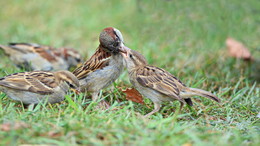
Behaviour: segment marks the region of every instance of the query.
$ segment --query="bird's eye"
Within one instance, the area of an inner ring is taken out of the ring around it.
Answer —
[[[66,82],[69,86],[70,88],[74,88],[76,87],[72,84],[66,81]]]
[[[129,57],[132,58],[133,58],[132,54],[130,54]]]
[[[76,87],[72,84],[69,84],[70,88],[74,88]]]
[[[116,40],[113,45],[114,47],[118,47],[120,42],[118,38],[116,38]]]
[[[76,62],[81,62],[81,59],[80,58],[76,58]]]

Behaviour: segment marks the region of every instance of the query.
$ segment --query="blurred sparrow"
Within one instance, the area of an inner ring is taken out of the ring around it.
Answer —
[[[123,42],[123,38],[121,32],[118,30],[112,27],[108,27],[103,30],[100,34],[99,39],[100,44],[92,57],[86,61],[83,65],[79,67],[73,72],[75,76],[79,79],[80,87],[80,91],[83,92],[92,92],[92,99],[93,101],[97,101],[100,90],[107,87],[117,79],[120,75],[124,68],[122,55],[119,53],[120,49],[125,50]]]
[[[81,57],[78,52],[73,49],[69,48],[54,48],[52,47],[35,44],[25,43],[9,43],[9,45],[8,46],[0,45],[0,46],[10,58],[18,67],[25,67],[26,70],[40,70],[44,71],[57,70],[68,70],[70,67],[75,66],[81,62]]]
[[[148,65],[146,59],[139,53],[133,50],[128,49],[122,53],[126,62],[127,69],[129,74],[130,81],[137,90],[144,96],[152,100],[154,104],[154,110],[145,116],[149,116],[160,110],[161,102],[166,101],[171,101],[176,100],[180,101],[181,105],[180,107],[180,111],[185,103],[191,106],[193,105],[192,101],[189,97],[196,95],[206,97],[220,103],[220,99],[211,93],[200,89],[192,88],[188,87],[184,84],[177,78],[168,72],[160,68]]]
[[[49,103],[57,103],[63,101],[65,95],[69,89],[70,88],[77,89],[79,86],[79,82],[77,79],[71,72],[67,71],[48,72],[44,71],[34,71],[32,72],[24,72],[16,73],[0,78],[0,90],[8,95],[8,97],[12,98],[14,100],[20,101],[25,104],[36,104],[47,99],[48,104]]]

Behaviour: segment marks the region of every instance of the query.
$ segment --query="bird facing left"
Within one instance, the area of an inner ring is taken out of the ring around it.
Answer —
[[[78,90],[79,86],[79,82],[78,80],[71,72],[67,71],[48,72],[44,71],[34,71],[32,72],[23,72],[11,74],[4,77],[0,78],[0,91],[6,93],[8,97],[14,100],[19,101],[20,101],[25,104],[38,104],[39,102],[46,101],[46,99],[48,103],[57,103],[63,101],[65,96],[70,88]]]

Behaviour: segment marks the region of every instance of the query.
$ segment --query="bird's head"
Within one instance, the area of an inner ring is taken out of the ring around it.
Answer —
[[[129,70],[130,70],[140,67],[144,66],[148,64],[144,56],[138,52],[134,50],[127,48],[128,49],[120,50],[120,52],[123,56],[127,67],[128,69]],[[126,48],[125,46],[124,48]]]
[[[124,46],[124,44],[123,37],[121,33],[118,29],[112,27],[108,27],[104,29],[103,30],[100,34],[99,38],[100,44],[105,51],[113,53],[117,53],[119,52],[119,48]]]
[[[58,72],[54,72],[55,77],[56,75],[57,82],[62,83],[62,82],[68,85],[70,88],[78,90],[79,88],[79,81],[76,77],[75,75],[68,71],[56,71]]]

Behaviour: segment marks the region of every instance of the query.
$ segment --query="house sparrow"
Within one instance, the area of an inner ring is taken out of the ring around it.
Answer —
[[[154,104],[154,110],[146,115],[146,117],[151,115],[158,111],[159,111],[162,101],[171,101],[176,100],[180,101],[181,105],[180,107],[180,111],[185,103],[191,106],[193,105],[192,101],[189,97],[196,95],[206,97],[220,103],[220,99],[211,93],[200,89],[192,88],[188,87],[184,84],[177,78],[168,72],[160,68],[148,65],[148,64],[144,56],[137,52],[133,50],[128,49],[128,50],[120,52],[124,57],[129,75],[130,81],[137,90],[144,96],[152,100]]]
[[[122,55],[118,52],[122,49],[122,50],[126,50],[128,48],[123,48],[125,47],[123,43],[123,37],[120,31],[119,30],[112,27],[107,27],[109,28],[106,28],[100,33],[99,40],[100,43],[96,51],[92,57],[86,61],[83,65],[74,70],[73,74],[79,79],[80,87],[80,91],[83,92],[91,92],[92,94],[92,99],[93,101],[97,101],[100,90],[107,87],[117,79],[120,75],[124,68]],[[107,106],[109,105],[105,105],[103,106]]]
[[[24,72],[16,73],[0,78],[0,91],[1,91],[7,94],[8,96],[14,100],[20,101],[25,104],[36,104],[47,99],[48,104],[49,103],[57,103],[63,101],[65,95],[69,89],[69,88],[76,89],[79,87],[79,82],[78,80],[71,72],[67,71],[48,72],[44,71],[33,71],[31,72]]]
[[[81,62],[81,57],[77,51],[73,49],[69,48],[54,48],[52,47],[35,44],[25,43],[9,43],[9,45],[8,46],[0,45],[0,46],[15,64],[19,67],[23,67],[27,70],[40,70],[44,71],[59,70],[68,70],[70,67],[75,66]]]

